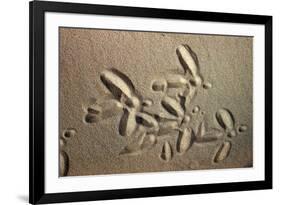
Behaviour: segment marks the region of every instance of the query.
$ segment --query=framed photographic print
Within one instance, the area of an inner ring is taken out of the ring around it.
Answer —
[[[161,196],[266,189],[272,188],[272,17],[268,16],[175,10],[67,3],[32,1],[30,5],[30,203],[34,204]]]

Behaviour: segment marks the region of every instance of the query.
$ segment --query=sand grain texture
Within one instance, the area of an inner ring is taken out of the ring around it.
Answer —
[[[236,168],[252,166],[252,146],[253,142],[252,129],[252,76],[253,72],[252,51],[252,37],[246,37],[182,34],[84,29],[60,28],[59,35],[59,125],[60,151],[67,160],[67,164],[61,160],[63,169],[59,174],[69,176],[167,171],[179,171],[197,169]],[[223,143],[227,143],[226,148],[221,148]],[[65,136],[66,129],[71,131]],[[190,68],[185,64],[188,60]],[[195,67],[200,67],[198,72]],[[216,151],[225,152],[220,154]],[[168,125],[169,129],[165,130]]]

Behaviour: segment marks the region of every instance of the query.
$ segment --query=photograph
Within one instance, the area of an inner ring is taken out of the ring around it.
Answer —
[[[212,169],[245,168],[252,167],[253,161],[252,127],[253,115],[253,36],[234,36],[178,33],[152,32],[59,27],[59,131],[58,135],[60,154],[60,176],[100,175],[110,174]]]

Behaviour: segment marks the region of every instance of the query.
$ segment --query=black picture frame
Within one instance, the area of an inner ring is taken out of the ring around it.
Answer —
[[[115,199],[177,195],[205,193],[224,192],[249,190],[272,189],[272,16],[238,14],[207,12],[146,8],[84,4],[38,1],[34,1],[29,4],[30,20],[30,29],[29,33],[30,51],[30,87],[30,97],[29,118],[30,126],[30,139],[29,150],[30,154],[29,177],[29,202],[33,204],[84,201]],[[265,74],[264,78],[265,82],[265,131],[264,135],[265,139],[265,180],[261,181],[255,181],[228,183],[191,185],[145,188],[98,191],[72,192],[70,193],[45,193],[45,184],[44,157],[45,149],[44,145],[45,121],[45,73],[44,67],[45,63],[44,52],[45,12],[54,12],[122,16],[159,18],[166,19],[196,20],[200,21],[236,23],[255,24],[265,25]]]

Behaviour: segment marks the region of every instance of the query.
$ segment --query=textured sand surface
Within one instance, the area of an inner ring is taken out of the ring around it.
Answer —
[[[181,34],[83,29],[60,28],[59,102],[60,176],[67,176],[127,173],[144,172],[175,171],[197,169],[237,168],[252,166],[252,71],[252,37],[246,37]]]

